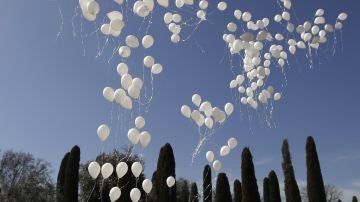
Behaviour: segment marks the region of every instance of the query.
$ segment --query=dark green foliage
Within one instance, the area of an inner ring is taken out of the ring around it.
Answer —
[[[228,179],[225,173],[219,173],[217,178],[216,189],[215,198],[215,202],[231,202],[232,200],[230,188],[229,184]]]
[[[80,153],[80,149],[78,146],[74,146],[71,151],[67,161],[65,171],[64,192],[64,197],[65,201],[70,202],[74,202],[78,201],[78,193],[79,173]]]
[[[342,202],[343,201],[339,199],[338,202]]]
[[[282,156],[283,158],[282,167],[285,179],[284,178],[285,191],[286,201],[299,202],[301,202],[300,190],[299,189],[296,180],[294,170],[291,159],[291,155],[289,149],[288,141],[286,139],[283,141],[282,150]]]
[[[276,173],[273,171],[272,170],[269,174],[268,178],[269,190],[269,202],[281,202],[281,199],[279,185],[278,179]]]
[[[198,189],[196,183],[192,183],[191,187],[190,198],[190,202],[199,202],[199,198]]]
[[[157,188],[156,175],[156,171],[154,171],[152,177],[152,182],[153,186],[151,191],[148,197],[148,202],[157,202],[158,200],[158,194],[157,190],[156,186]]]
[[[263,201],[266,202],[270,202],[269,189],[269,180],[266,176],[263,181]]]
[[[310,135],[307,139],[306,146],[306,154],[307,176],[307,189],[309,202],[326,202],[326,198],[324,185],[319,161],[316,146],[314,140]]]
[[[56,200],[57,202],[61,202],[65,200],[64,197],[64,191],[65,175],[65,171],[68,159],[69,159],[70,154],[68,151],[64,156],[61,162],[61,163],[58,174],[57,178],[56,193]]]
[[[117,186],[121,188],[121,198],[116,202],[130,202],[130,192],[132,188],[136,187],[140,189],[141,193],[141,200],[145,201],[146,193],[142,190],[141,186],[144,179],[144,175],[142,173],[138,178],[134,177],[131,171],[131,165],[135,162],[140,162],[144,166],[143,162],[137,155],[131,154],[131,148],[128,148],[121,152],[115,149],[110,153],[103,153],[98,156],[95,161],[102,165],[105,163],[111,163],[114,167],[114,173],[110,177],[105,180],[101,177],[101,173],[96,180],[92,179],[88,173],[87,168],[90,162],[90,161],[86,163],[81,165],[80,176],[80,201],[97,202],[109,202],[109,192],[111,188]],[[118,180],[115,170],[117,165],[120,161],[126,162],[129,169],[125,176]]]
[[[176,202],[176,185],[172,186],[174,187],[169,188],[166,183],[166,179],[170,176],[173,176],[176,180],[175,169],[175,160],[172,147],[169,143],[167,143],[161,148],[157,164],[157,168],[156,177],[157,185],[156,189],[158,190],[158,202]]]
[[[212,202],[212,182],[211,167],[208,165],[207,164],[204,168],[203,175],[203,202]]]
[[[353,196],[352,201],[353,202],[358,202],[358,200],[356,196]]]
[[[189,200],[190,193],[189,188],[189,183],[186,179],[182,178],[181,178],[176,181],[177,190],[177,201],[180,202],[188,202]]]
[[[237,202],[241,202],[242,200],[242,190],[241,183],[237,178],[234,182],[234,188],[233,186],[234,192],[234,200],[232,201]]]
[[[247,147],[243,149],[242,154],[241,170],[242,178],[242,201],[245,202],[260,202],[260,196],[258,190],[257,182],[255,174],[253,162],[252,157],[250,150]]]

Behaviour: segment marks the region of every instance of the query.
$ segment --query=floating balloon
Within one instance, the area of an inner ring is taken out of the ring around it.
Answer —
[[[163,69],[162,65],[158,63],[154,64],[151,68],[151,73],[156,75],[161,73]]]
[[[281,93],[275,93],[274,96],[274,100],[276,101],[281,99]]]
[[[111,202],[114,202],[119,199],[121,195],[121,192],[120,188],[116,187],[114,187],[110,190],[109,195]]]
[[[145,49],[147,49],[153,46],[154,42],[154,38],[150,35],[145,35],[142,39],[142,44]]]
[[[131,49],[127,46],[121,46],[119,49],[119,55],[124,58],[126,58],[130,56],[131,54]]]
[[[128,65],[125,63],[119,63],[117,66],[117,71],[120,76],[124,76],[123,75],[128,73]]]
[[[96,162],[91,162],[88,167],[88,171],[90,175],[93,179],[96,179],[98,176],[100,172],[100,165]]]
[[[152,180],[146,179],[142,182],[142,187],[144,191],[148,194],[151,192],[153,185],[151,181]]]
[[[130,197],[132,201],[133,202],[138,202],[141,197],[141,193],[139,189],[137,188],[133,188],[130,192]]]
[[[214,153],[212,151],[208,151],[206,154],[206,159],[207,159],[209,163],[213,162],[214,158]]]
[[[114,100],[114,92],[113,88],[109,87],[105,87],[103,91],[103,95],[106,100],[110,102],[113,102]]]
[[[108,163],[105,163],[101,168],[101,173],[104,179],[106,179],[111,176],[113,172],[113,168],[112,164]]]
[[[213,167],[216,172],[220,172],[222,167],[222,165],[220,161],[219,160],[215,160],[213,163]]]
[[[230,149],[234,149],[237,145],[238,143],[236,139],[237,138],[231,137],[233,138],[229,138],[228,143],[228,145]]]
[[[222,146],[220,150],[220,156],[226,156],[230,153],[230,149],[228,145],[224,145],[226,146]]]
[[[191,110],[189,106],[185,105],[184,104],[181,108],[181,111],[182,115],[186,117],[186,118],[190,118],[191,116]]]
[[[201,102],[201,96],[197,94],[194,94],[192,97],[192,101],[196,106],[200,106]]]
[[[99,126],[97,130],[98,137],[99,137],[102,142],[106,141],[109,136],[110,132],[110,128],[105,124],[103,124]]]
[[[129,129],[129,130],[127,135],[130,142],[135,145],[136,143],[137,145],[140,139],[140,135],[138,130],[134,128],[133,128]]]
[[[140,162],[134,162],[131,167],[131,170],[134,176],[137,178],[139,177],[143,170],[143,167]]]
[[[174,186],[175,184],[175,178],[173,176],[169,176],[166,180],[167,186],[170,188]]]
[[[238,20],[240,20],[242,16],[242,12],[240,10],[236,9],[234,12],[234,17]]]
[[[151,140],[151,136],[149,132],[145,131],[144,131],[140,133],[140,143],[144,148],[147,147]]]
[[[218,10],[223,11],[227,9],[227,3],[223,1],[219,2],[217,6]]]
[[[126,175],[126,174],[128,171],[128,165],[124,162],[119,162],[116,168],[116,172],[119,179]]]
[[[227,103],[224,108],[225,108],[225,111],[228,116],[230,116],[232,113],[234,109],[233,104],[231,103]]]
[[[213,127],[213,119],[211,117],[207,117],[206,119],[205,117],[205,124],[207,128],[212,129]]]
[[[131,75],[129,74],[124,74],[121,78],[121,85],[123,89],[127,90],[130,86],[132,82],[133,79]]]
[[[133,35],[128,35],[125,40],[126,45],[130,47],[131,48],[137,48],[139,45],[139,41],[137,37]]]

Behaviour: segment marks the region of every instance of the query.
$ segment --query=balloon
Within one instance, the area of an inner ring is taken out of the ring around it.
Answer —
[[[196,122],[196,123],[198,126],[199,127],[200,127],[204,124],[205,120],[205,118],[203,114],[200,114],[199,118]]]
[[[220,161],[219,160],[215,160],[213,163],[213,167],[216,172],[220,172],[222,165]]]
[[[276,16],[275,14],[274,21],[276,22],[280,22],[282,20],[282,16],[278,14]]]
[[[113,1],[120,5],[124,3],[122,2],[125,0],[115,0]]]
[[[169,0],[157,0],[157,3],[161,6],[167,8],[169,5]]]
[[[220,156],[226,156],[230,153],[230,149],[228,145],[224,145],[226,146],[222,146],[220,152]]]
[[[125,40],[126,45],[130,47],[131,48],[137,48],[139,45],[139,41],[137,37],[133,35],[128,35]]]
[[[110,29],[114,31],[121,31],[125,25],[123,21],[120,19],[114,19],[110,21]]]
[[[163,68],[161,64],[158,63],[154,64],[151,68],[151,73],[154,74],[160,74],[162,72]]]
[[[139,89],[142,89],[143,83],[142,79],[135,77],[137,78],[133,78],[132,82],[131,86],[132,85]]]
[[[115,100],[118,104],[124,103],[123,102],[124,98],[126,95],[126,93],[123,89],[119,88],[121,89],[117,89],[114,94]]]
[[[121,78],[121,85],[123,88],[123,89],[127,90],[130,86],[132,82],[132,80],[133,80],[131,75],[129,74],[124,74]]]
[[[147,17],[145,16],[149,15],[150,11],[146,4],[142,1],[136,1],[133,6],[133,12],[139,16],[142,17]]]
[[[336,22],[335,27],[335,29],[339,30],[343,28],[343,24],[340,22]]]
[[[291,20],[290,19],[290,13],[286,11],[284,11],[281,16],[283,17],[281,18],[287,21]]]
[[[167,186],[170,188],[174,186],[175,184],[175,178],[173,176],[169,176],[166,180]]]
[[[325,19],[325,18],[321,16],[322,17],[316,17],[314,21],[314,24],[324,24],[326,20]]]
[[[172,17],[173,22],[178,23],[180,23],[182,18],[181,19],[181,15],[176,13],[177,14],[173,14]]]
[[[135,125],[137,129],[140,129],[144,127],[145,125],[145,120],[142,116],[138,116],[135,120]]]
[[[176,0],[175,3],[176,7],[178,8],[182,8],[184,6],[185,2],[184,0]]]
[[[242,86],[241,85],[238,89],[239,93],[245,93],[245,88]]]
[[[137,145],[140,139],[140,135],[139,132],[136,128],[133,128],[129,129],[129,130],[127,135],[130,142],[135,145],[136,143]]]
[[[315,14],[315,16],[323,16],[325,11],[323,10],[325,9],[318,9]]]
[[[212,107],[210,102],[206,101],[202,103],[201,104],[199,108],[199,111],[205,112],[206,111],[212,110]]]
[[[213,125],[213,119],[211,117],[207,117],[206,119],[205,117],[205,124],[207,128],[212,129]]]
[[[124,63],[119,63],[117,66],[117,71],[120,76],[124,76],[123,75],[128,73],[128,65]]]
[[[252,18],[252,14],[249,12],[244,12],[242,15],[242,20],[245,22],[249,22]]]
[[[113,202],[119,199],[121,195],[121,191],[120,188],[116,187],[114,187],[110,190],[109,195],[111,202]]]
[[[296,47],[294,46],[289,46],[289,52],[293,55],[294,55],[296,51]]]
[[[133,188],[130,192],[130,197],[132,201],[133,202],[138,202],[141,196],[141,193],[139,189],[137,188]]]
[[[297,43],[297,47],[301,49],[305,49],[306,47],[305,43],[302,41],[298,41]]]
[[[217,6],[218,10],[222,11],[226,10],[227,6],[227,3],[223,1],[221,2],[219,2]]]
[[[145,131],[143,131],[142,133],[141,131],[140,138],[140,142],[141,144],[144,148],[147,147],[151,140],[151,136],[149,132]]]
[[[341,13],[339,14],[337,19],[343,21],[347,19],[348,15],[349,14],[342,12],[344,13]]]
[[[184,104],[181,108],[181,111],[182,115],[186,117],[186,118],[190,118],[191,114],[191,110],[189,106],[185,105]]]
[[[238,84],[236,80],[232,80],[230,83],[230,87],[229,85],[230,88],[235,88]]]
[[[231,22],[229,24],[228,22],[227,28],[229,32],[236,32],[237,29],[237,25],[235,23]]]
[[[105,163],[101,168],[101,173],[104,179],[106,179],[112,175],[113,171],[113,167],[111,163]]]
[[[246,105],[247,104],[247,100],[246,97],[242,97],[240,101],[241,101],[242,104]]]
[[[283,4],[286,9],[291,9],[291,6],[292,4],[290,0],[286,0],[282,2],[284,3]]]
[[[208,151],[206,154],[206,159],[207,159],[209,163],[213,162],[214,158],[214,153],[212,151]]]
[[[103,91],[103,95],[106,100],[110,102],[113,102],[114,100],[114,92],[113,88],[109,87],[105,87]]]
[[[294,24],[290,23],[289,21],[287,25],[287,30],[290,32],[294,32],[294,28],[295,30]]]
[[[129,88],[128,89],[128,93],[130,97],[134,99],[138,99],[140,96],[140,88],[138,88],[138,86],[131,84]]]
[[[108,24],[103,24],[100,29],[100,31],[103,33],[101,34],[108,35],[110,34],[110,25]]]
[[[119,162],[116,168],[116,172],[119,179],[126,175],[126,174],[128,171],[128,165],[124,162]]]
[[[333,26],[330,24],[326,24],[324,27],[325,31],[328,32],[333,32],[334,30]]]
[[[193,5],[194,4],[194,0],[184,0],[185,4],[188,5]]]
[[[121,46],[119,49],[119,55],[124,58],[126,58],[130,56],[131,54],[131,49],[127,46]]]
[[[100,165],[96,162],[91,162],[88,166],[88,171],[90,175],[93,179],[96,179],[98,176],[100,172]]]
[[[172,13],[168,12],[164,14],[164,20],[165,24],[170,24],[172,21]]]
[[[192,102],[197,106],[199,106],[201,102],[201,96],[197,94],[194,94],[192,97]]]
[[[139,162],[134,162],[131,167],[131,170],[133,174],[136,178],[139,177],[143,169],[142,164]]]
[[[147,7],[149,11],[153,11],[154,7],[154,0],[143,0],[143,1]]]
[[[180,41],[180,36],[177,34],[172,34],[171,39],[172,42],[175,43],[179,43]]]
[[[92,15],[97,15],[99,13],[100,9],[100,5],[95,1],[90,1],[87,3],[86,10],[87,12]]]
[[[237,145],[238,143],[236,139],[237,138],[232,137],[230,139],[229,137],[228,144],[228,145],[230,149],[234,149]]]
[[[153,46],[154,42],[154,38],[150,35],[145,35],[142,39],[142,44],[145,49],[147,49]]]
[[[151,181],[152,180],[146,179],[142,182],[142,187],[144,191],[148,194],[151,192],[153,185]]]
[[[198,10],[197,13],[197,17],[202,21],[206,20],[206,11],[202,10]]]
[[[227,103],[224,108],[227,115],[230,116],[232,114],[234,107],[232,103]]]
[[[121,12],[117,11],[112,11],[108,13],[107,12],[107,16],[109,19],[111,21],[115,19],[118,19],[123,20],[123,16]]]
[[[274,96],[274,100],[276,101],[281,99],[281,93],[275,93]]]
[[[242,15],[242,12],[239,10],[237,8],[234,12],[234,15],[237,20],[240,20]]]
[[[155,63],[155,59],[151,56],[145,56],[143,62],[145,66],[146,67],[151,68]]]
[[[97,130],[98,137],[99,137],[102,142],[106,141],[106,140],[109,136],[110,132],[110,128],[105,124],[103,124],[99,126]]]

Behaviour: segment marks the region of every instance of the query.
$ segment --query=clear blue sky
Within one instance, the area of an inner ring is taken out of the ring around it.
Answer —
[[[359,77],[360,73],[358,51],[360,44],[359,35],[360,3],[356,0],[339,1],[331,0],[316,0],[306,3],[294,1],[296,14],[300,21],[311,19],[317,8],[324,8],[327,18],[333,22],[339,12],[346,11],[349,15],[349,20],[345,23],[342,39],[333,58],[331,51],[319,55],[315,61],[314,68],[310,70],[305,58],[301,54],[295,59],[290,59],[291,67],[287,72],[287,85],[281,101],[276,103],[273,117],[276,127],[268,128],[255,119],[252,123],[247,122],[248,113],[242,113],[242,119],[238,107],[225,125],[208,141],[199,158],[191,165],[191,154],[197,143],[198,137],[195,127],[182,117],[179,111],[182,104],[190,104],[192,93],[198,93],[218,106],[222,106],[233,98],[227,84],[232,78],[228,58],[221,62],[225,48],[222,37],[227,23],[233,19],[232,14],[235,8],[251,11],[256,18],[268,16],[272,18],[280,10],[275,1],[249,0],[233,1],[226,12],[220,13],[214,9],[215,3],[211,4],[210,10],[215,11],[208,17],[209,21],[201,25],[196,33],[186,42],[175,46],[170,41],[170,34],[164,24],[161,16],[166,10],[157,6],[149,32],[155,36],[155,45],[152,49],[145,51],[138,49],[128,62],[134,75],[142,76],[141,62],[144,55],[151,54],[164,66],[164,72],[154,79],[154,95],[149,112],[144,115],[147,123],[145,127],[152,135],[153,139],[149,147],[144,150],[138,149],[134,152],[144,155],[146,163],[146,173],[149,178],[154,169],[160,147],[167,142],[173,145],[177,166],[177,176],[201,182],[202,169],[206,162],[204,154],[209,148],[216,151],[232,136],[238,137],[239,145],[230,155],[222,159],[223,169],[232,180],[240,177],[240,159],[241,151],[244,146],[249,146],[254,156],[257,177],[260,181],[273,168],[282,180],[281,159],[280,151],[282,139],[289,138],[297,178],[301,183],[306,179],[305,160],[305,140],[308,135],[313,135],[316,140],[325,183],[333,184],[344,189],[347,195],[355,191],[360,196],[360,146],[359,126],[360,102]],[[46,1],[6,0],[1,2],[0,13],[0,149],[11,149],[29,152],[50,162],[56,172],[62,157],[73,145],[78,144],[82,151],[82,161],[91,160],[103,149],[120,148],[126,144],[126,130],[133,125],[131,117],[137,116],[137,109],[117,120],[118,109],[114,106],[112,128],[116,128],[106,144],[102,146],[96,134],[97,126],[104,122],[109,124],[112,106],[102,98],[102,87],[109,85],[115,87],[120,84],[116,71],[116,65],[120,60],[118,54],[108,63],[113,46],[106,48],[102,56],[97,58],[98,47],[96,34],[84,39],[84,47],[81,42],[79,15],[74,21],[76,35],[74,37],[71,20],[77,1]],[[134,18],[129,14],[127,25],[131,32],[124,31],[120,40],[129,33],[134,33],[140,22],[140,18]],[[104,9],[99,17],[98,27],[105,12],[119,8],[109,0],[100,2]],[[90,33],[95,27],[94,23],[83,22],[83,34]],[[104,42],[104,38],[99,34],[100,47]],[[59,6],[62,12],[62,21],[58,10]],[[257,113],[251,112],[251,116],[256,117]],[[148,83],[149,75],[147,70],[146,77]],[[83,57],[83,46],[86,53]]]

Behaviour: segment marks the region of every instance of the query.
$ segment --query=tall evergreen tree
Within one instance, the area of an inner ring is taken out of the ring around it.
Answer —
[[[177,191],[177,202],[189,202],[190,193],[189,188],[189,183],[186,179],[182,178],[181,178],[176,181]]]
[[[157,202],[158,200],[157,182],[156,181],[156,171],[154,171],[152,177],[152,182],[153,186],[151,191],[148,197],[148,202]]]
[[[63,202],[64,200],[64,191],[65,175],[65,171],[67,162],[69,158],[70,154],[68,151],[64,156],[61,162],[57,178],[56,193],[56,201],[59,202]]]
[[[292,167],[291,153],[290,155],[288,140],[285,139],[283,142],[282,149],[282,156],[283,158],[282,167],[285,179],[284,178],[285,191],[286,201],[297,202],[301,202],[300,190],[299,189],[296,180],[293,165]]]
[[[313,137],[309,136],[307,139],[306,146],[306,154],[307,176],[307,189],[309,202],[326,202],[326,197],[324,185],[319,161],[316,146]]]
[[[199,202],[199,198],[198,189],[196,183],[192,183],[191,187],[190,198],[190,202]]]
[[[237,178],[234,182],[234,188],[233,186],[234,192],[234,200],[232,201],[237,202],[242,202],[242,190],[241,183]]]
[[[217,178],[216,189],[215,198],[215,202],[231,202],[232,200],[230,188],[229,184],[228,179],[225,173],[219,173]]]
[[[243,149],[242,154],[241,170],[242,178],[242,201],[245,202],[260,202],[260,197],[257,184],[252,157],[252,155],[249,149],[247,147]]]
[[[167,186],[166,181],[169,176],[173,176],[176,180],[175,169],[175,160],[172,147],[169,143],[167,143],[161,148],[157,164],[156,178],[158,194],[158,202],[176,202],[176,185],[170,188]]]
[[[203,202],[212,202],[212,182],[211,167],[208,165],[207,164],[204,168],[203,175]]]
[[[77,202],[78,200],[78,192],[79,174],[79,170],[80,164],[79,166],[80,160],[80,149],[77,145],[72,148],[72,149],[66,164],[65,174],[64,189],[64,197],[66,202]]]
[[[358,202],[358,200],[356,196],[353,196],[352,201],[353,202]]]
[[[272,170],[269,174],[268,178],[269,186],[269,202],[281,202],[281,199],[279,185],[278,179],[276,173]]]
[[[268,177],[265,177],[263,181],[263,201],[266,202],[270,202],[269,189],[269,181]]]

